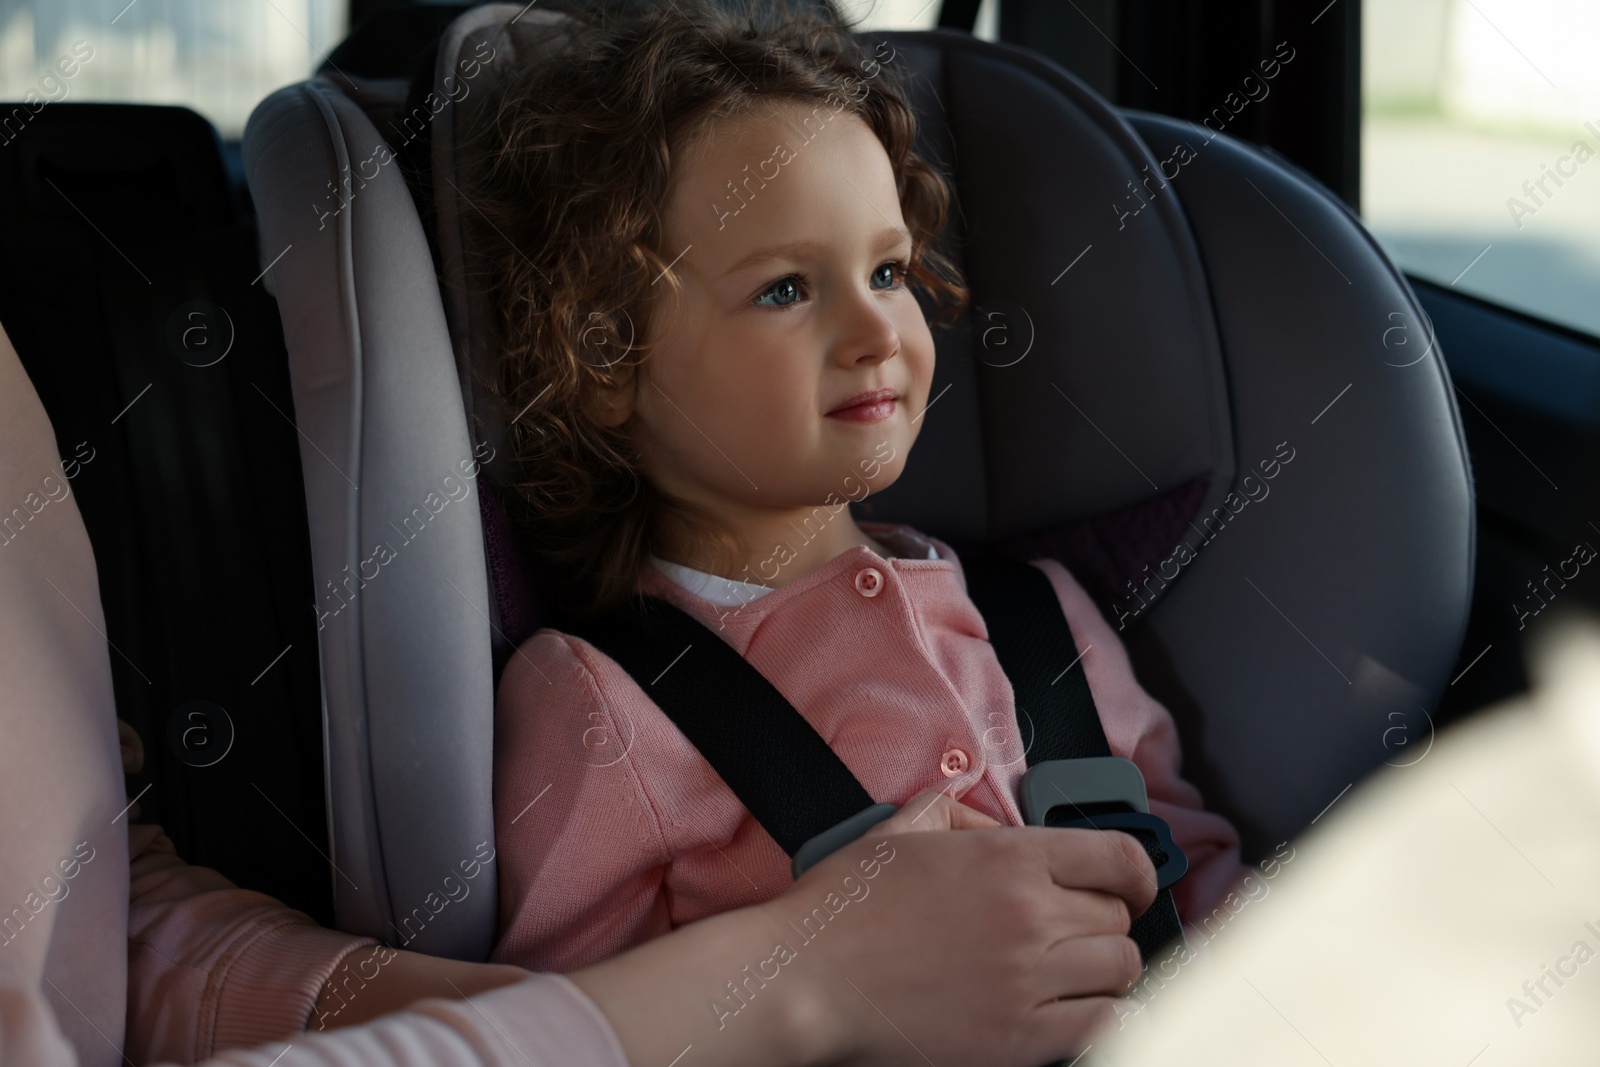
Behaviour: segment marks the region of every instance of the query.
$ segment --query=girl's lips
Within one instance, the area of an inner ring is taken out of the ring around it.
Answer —
[[[827,417],[847,421],[869,423],[883,420],[892,415],[895,409],[896,399],[890,398],[860,404],[829,413]]]

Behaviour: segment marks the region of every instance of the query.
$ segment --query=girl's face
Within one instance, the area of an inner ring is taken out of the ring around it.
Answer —
[[[648,358],[632,399],[612,401],[615,423],[637,414],[647,475],[654,485],[697,503],[755,537],[829,500],[857,499],[896,480],[918,432],[934,369],[933,338],[903,275],[911,250],[889,158],[868,125],[851,113],[784,100],[758,114],[723,122],[698,139],[681,161],[668,207],[664,254],[684,283],[676,318],[665,282],[650,315],[658,346]],[[893,395],[886,402],[848,408],[854,398],[879,390]]]

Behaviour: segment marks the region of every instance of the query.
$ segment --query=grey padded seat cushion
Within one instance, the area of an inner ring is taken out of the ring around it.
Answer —
[[[428,246],[404,182],[392,166],[378,166],[336,214],[328,215],[329,180],[360,167],[383,142],[367,115],[333,84],[317,79],[276,92],[254,112],[245,134],[245,162],[258,212],[264,263],[282,255],[270,270],[283,320],[302,456],[319,610],[329,822],[337,919],[341,928],[434,954],[483,959],[491,946],[495,895],[493,876],[464,881],[459,865],[473,862],[480,844],[493,845],[491,794],[493,687],[488,583],[478,505],[468,499],[477,459],[459,398],[461,389]]]
[[[1244,832],[1249,856],[1302,829],[1345,785],[1383,759],[1395,723],[1420,724],[1456,657],[1470,600],[1474,532],[1470,476],[1451,387],[1438,351],[1402,367],[1382,340],[1395,321],[1423,322],[1413,293],[1346,208],[1304,175],[1231,138],[1159,116],[1116,112],[1066,72],[1024,51],[950,32],[879,34],[911,77],[922,153],[952,173],[958,202],[947,250],[968,276],[977,309],[968,333],[939,332],[935,401],[905,476],[862,506],[867,517],[910,523],[957,546],[1061,558],[1115,620],[1137,616],[1124,633],[1142,682],[1176,711],[1189,775]],[[495,352],[491,309],[460,280],[472,175],[457,173],[453,132],[487,93],[442,106],[432,123],[438,279],[402,177],[385,167],[325,231],[306,212],[341,166],[368,153],[380,127],[332,83],[315,80],[264,101],[245,136],[266,261],[291,243],[296,271],[275,270],[291,357],[319,588],[435,477],[482,442],[502,450],[503,434],[475,385]],[[406,551],[416,563],[364,590],[352,627],[322,632],[331,802],[340,926],[385,937],[491,829],[493,667],[539,618],[493,497],[494,463],[486,465],[477,509],[455,508]],[[496,52],[477,89],[515,62],[535,61],[553,14],[506,3],[472,10],[453,23],[440,47],[434,89],[486,40]],[[481,959],[494,933],[494,888],[479,881],[470,897],[443,910],[409,948]],[[375,118],[393,117],[406,87],[372,84],[353,93]],[[1174,181],[1138,186],[1182,140],[1195,151]],[[1292,450],[1268,482],[1259,467]]]

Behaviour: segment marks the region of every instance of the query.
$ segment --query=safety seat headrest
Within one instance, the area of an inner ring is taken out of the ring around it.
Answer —
[[[1049,555],[1066,561],[1108,613],[1126,583],[1173,548],[1202,508],[1220,505],[1234,473],[1222,368],[1197,257],[1179,216],[1166,205],[1127,234],[1099,219],[1038,218],[1040,204],[1083,204],[1149,155],[1127,125],[1085,89],[1072,99],[1051,98],[1056,114],[997,120],[984,101],[1016,91],[1037,98],[1040,87],[1004,85],[1028,76],[1008,66],[941,55],[930,43],[896,41],[879,51],[921,70],[940,70],[949,86],[915,75],[905,81],[920,116],[919,152],[949,174],[956,169],[956,136],[993,142],[964,152],[956,208],[943,246],[978,279],[974,329],[936,332],[939,366],[933,391],[941,410],[920,432],[916,458],[897,484],[860,505],[864,515],[925,527],[967,550],[985,546],[1012,556]],[[564,14],[512,4],[487,4],[457,17],[441,38],[425,108],[415,92],[402,127],[409,132],[414,116],[432,115],[430,207],[448,322],[462,371],[463,393],[475,437],[503,451],[506,427],[486,388],[498,353],[495,311],[484,289],[471,283],[474,173],[461,144],[510,71],[566,46],[572,21]],[[1061,126],[1060,138],[1020,137],[1002,128],[985,137],[984,127],[1048,121]],[[1018,234],[1008,247],[983,240],[964,250],[960,230]],[[1125,464],[1106,463],[1107,426],[1115,431],[1114,446],[1138,457]],[[501,606],[530,621],[535,618],[512,589]],[[962,200],[960,190],[1008,187],[1010,194]],[[1055,286],[1092,249],[1100,253],[1065,286]],[[1074,246],[1073,255],[1049,281],[1040,272]],[[1083,231],[1086,246],[1059,243],[1061,230]],[[1023,158],[1042,152],[1060,157],[1045,170]]]

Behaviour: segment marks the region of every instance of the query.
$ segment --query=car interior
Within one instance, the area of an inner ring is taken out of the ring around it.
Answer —
[[[1437,730],[1526,688],[1521,652],[1546,606],[1594,606],[1600,590],[1561,567],[1594,534],[1600,327],[1446,281],[1432,266],[1414,268],[1363,212],[1363,61],[1377,4],[936,1],[868,14],[857,31],[911,86],[921,152],[951,176],[957,200],[945,248],[974,293],[970,322],[938,338],[934,412],[904,478],[856,506],[859,518],[909,523],[966,550],[1065,563],[1120,633],[1140,681],[1177,719],[1188,777],[1240,830],[1248,863],[1306,830],[1369,773],[1424,758]],[[470,280],[474,173],[457,140],[502,72],[559,46],[559,13],[535,5],[351,2],[328,20],[340,29],[295,78],[251,101],[249,123],[224,131],[197,107],[86,90],[40,106],[4,104],[0,150],[0,316],[47,409],[96,553],[119,714],[140,733],[148,757],[128,791],[185,856],[351,933],[390,937],[460,859],[494,836],[490,791],[494,687],[516,646],[549,620],[547,576],[516,546],[500,502],[505,434],[482,387],[496,353],[493,308]],[[494,886],[477,885],[418,932],[410,948],[484,960],[494,939]],[[7,41],[25,20],[47,65],[79,35],[106,54],[121,30],[100,15],[46,40],[44,4],[0,10]],[[3,536],[27,535],[15,512]]]

